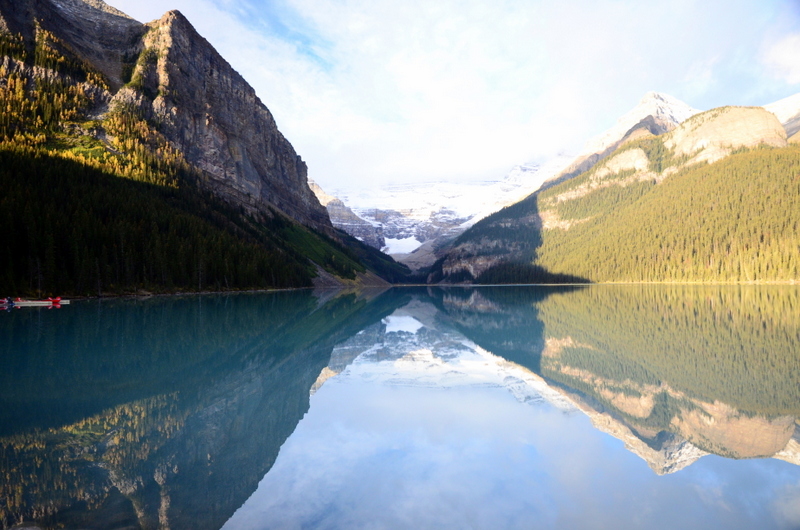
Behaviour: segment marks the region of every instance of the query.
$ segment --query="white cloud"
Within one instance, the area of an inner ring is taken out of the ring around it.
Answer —
[[[768,48],[764,54],[763,60],[777,78],[782,79],[788,83],[793,84],[800,84],[800,33],[789,35],[778,41]]]
[[[786,0],[771,0],[755,3],[744,0],[680,0],[664,3],[622,1],[576,2],[455,0],[422,1],[362,0],[216,0],[175,0],[167,7],[180,9],[197,28],[252,85],[275,116],[279,127],[309,165],[310,176],[329,189],[353,183],[366,186],[388,181],[424,181],[437,178],[468,179],[502,176],[512,165],[579,148],[590,136],[605,130],[650,90],[667,92],[699,108],[727,104],[768,103],[747,101],[751,93],[763,92],[764,81],[751,71],[766,33],[772,26]],[[113,5],[141,20],[156,19],[167,6],[160,0],[110,0]],[[778,64],[790,65],[793,51],[787,46],[774,56]]]
[[[800,483],[793,485],[786,485],[773,502],[771,507],[777,521],[785,528],[796,528],[800,527]]]

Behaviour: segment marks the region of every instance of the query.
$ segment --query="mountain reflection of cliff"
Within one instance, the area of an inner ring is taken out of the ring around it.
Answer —
[[[308,409],[310,388],[328,363],[333,346],[387,315],[402,301],[402,296],[340,295],[323,303],[308,292],[152,299],[146,301],[80,302],[58,312],[20,311],[0,316],[0,333],[3,337],[0,377],[0,477],[0,522],[5,529],[23,521],[35,521],[40,527],[125,528],[219,528],[248,497],[274,462],[281,446]]]
[[[732,458],[775,457],[800,465],[800,335],[800,297],[796,288],[781,286],[595,286],[575,289],[557,288],[450,290],[436,295],[444,315],[463,333],[480,346],[540,374],[591,418],[596,427],[621,439],[659,474],[677,471],[709,452]]]

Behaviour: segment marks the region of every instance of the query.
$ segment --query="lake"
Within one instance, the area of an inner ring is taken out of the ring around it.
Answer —
[[[281,292],[78,301],[59,310],[26,308],[0,313],[0,525],[4,528],[161,528],[179,529],[366,528],[800,528],[800,286],[649,286],[597,285],[578,287],[393,288],[382,292]]]

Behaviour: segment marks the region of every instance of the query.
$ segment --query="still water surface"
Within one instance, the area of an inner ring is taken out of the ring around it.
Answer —
[[[5,529],[24,521],[45,528],[229,528],[800,528],[800,288],[780,286],[593,286],[582,288],[393,289],[382,293],[328,293],[294,292],[79,302],[60,310],[25,309],[0,314],[0,522]]]

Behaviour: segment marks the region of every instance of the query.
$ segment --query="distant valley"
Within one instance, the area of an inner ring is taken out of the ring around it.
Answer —
[[[474,182],[437,182],[389,185],[376,189],[336,188],[332,196],[313,182],[311,186],[322,204],[326,206],[334,226],[385,252],[414,269],[428,267],[436,261],[438,252],[474,223],[501,208],[522,199],[538,189],[543,183],[557,176],[572,159],[563,155],[542,165],[531,164],[514,167],[503,179]]]

